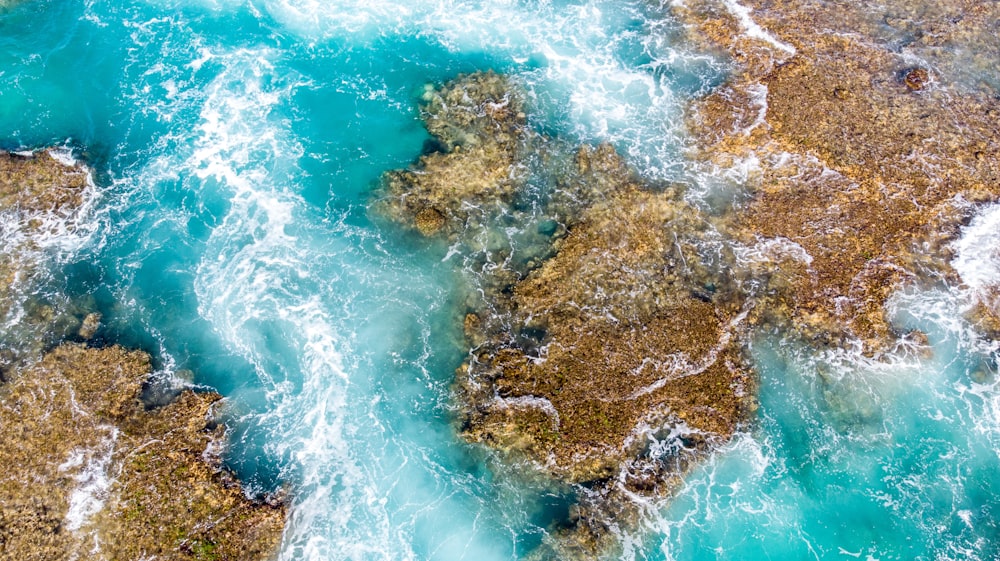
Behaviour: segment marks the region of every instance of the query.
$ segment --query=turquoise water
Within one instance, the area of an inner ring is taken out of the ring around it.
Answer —
[[[957,318],[962,304],[952,293],[936,291],[901,296],[894,302],[898,327],[924,330],[933,346],[933,357],[905,348],[891,359],[878,362],[843,350],[819,354],[778,344],[773,338],[761,338],[753,349],[761,370],[761,410],[758,429],[738,439],[690,478],[685,489],[655,525],[664,559],[965,559],[992,560],[1000,558],[998,431],[996,380],[996,344],[980,340]]]
[[[702,186],[715,180],[696,175],[683,158],[683,103],[724,80],[726,63],[682,45],[666,8],[625,0],[578,2],[420,2],[208,1],[113,3],[28,1],[0,12],[0,149],[67,144],[98,170],[97,229],[55,261],[54,290],[93,296],[106,318],[101,338],[150,350],[163,379],[191,369],[195,382],[228,396],[225,413],[234,428],[227,460],[256,493],[286,487],[293,504],[282,559],[520,559],[542,540],[551,523],[565,516],[568,497],[512,476],[485,451],[461,443],[450,424],[449,384],[465,352],[455,302],[458,276],[443,247],[425,245],[372,219],[367,209],[380,174],[413,162],[427,139],[415,106],[424,85],[483,68],[512,73],[530,94],[533,127],[577,141],[612,140],[645,175]],[[899,322],[926,330],[937,351],[931,360],[904,356],[878,364],[849,354],[821,356],[783,344],[778,336],[761,337],[754,348],[763,380],[759,422],[693,474],[676,500],[651,504],[642,529],[625,537],[626,557],[644,559],[998,559],[1000,403],[995,385],[995,348],[973,337],[958,320],[960,297],[943,291],[899,298]]]

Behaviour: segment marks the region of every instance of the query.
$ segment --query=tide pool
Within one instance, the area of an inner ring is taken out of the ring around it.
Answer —
[[[233,428],[227,459],[252,494],[286,488],[292,508],[281,559],[499,560],[524,558],[567,513],[567,493],[522,480],[486,452],[456,438],[449,393],[455,369],[465,356],[457,287],[462,275],[442,244],[426,243],[376,220],[367,211],[382,173],[411,164],[429,139],[416,109],[425,85],[481,69],[509,73],[528,91],[533,128],[577,142],[612,141],[646,177],[690,185],[694,194],[723,179],[703,176],[684,157],[684,105],[724,81],[728,63],[684,44],[667,5],[629,0],[490,2],[448,0],[411,3],[292,0],[286,1],[64,2],[30,0],[0,10],[0,149],[21,149],[65,144],[98,170],[97,226],[82,245],[55,258],[46,292],[93,296],[104,315],[103,340],[150,351],[160,378],[187,377],[228,397],[223,413]],[[961,296],[944,291],[899,297],[897,321],[927,332],[936,352],[932,358],[904,355],[883,363],[848,354],[820,356],[785,344],[780,334],[762,335],[753,349],[762,379],[758,422],[694,473],[676,499],[650,505],[641,531],[621,537],[632,559],[998,559],[997,514],[1000,503],[1000,425],[995,346],[976,338],[960,320]]]

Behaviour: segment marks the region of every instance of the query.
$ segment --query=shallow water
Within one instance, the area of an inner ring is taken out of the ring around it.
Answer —
[[[878,362],[844,351],[816,354],[770,337],[759,339],[754,350],[761,376],[760,426],[739,438],[696,473],[656,527],[662,538],[655,538],[665,559],[726,559],[735,557],[782,559],[996,559],[1000,552],[1000,530],[994,516],[1000,506],[996,415],[996,344],[982,341],[956,318],[963,302],[953,294],[933,292],[900,296],[893,302],[899,327],[925,331],[933,347],[932,358],[905,347],[892,358]]]
[[[106,318],[102,338],[150,350],[164,379],[192,370],[195,382],[224,393],[233,430],[228,460],[255,492],[287,487],[293,508],[282,551],[282,559],[519,559],[539,543],[550,523],[566,515],[567,498],[511,476],[485,452],[460,442],[451,424],[448,385],[465,352],[458,318],[456,260],[444,260],[446,248],[426,245],[373,220],[366,211],[381,173],[410,164],[428,139],[415,107],[425,84],[483,68],[512,73],[529,92],[532,126],[578,143],[611,139],[646,176],[695,185],[714,183],[694,174],[683,158],[683,103],[722,81],[727,64],[681,44],[667,9],[627,0],[576,2],[358,2],[189,0],[122,3],[28,1],[0,12],[0,147],[12,149],[66,143],[98,169],[97,229],[53,255],[46,291],[93,296]],[[659,559],[795,558],[996,559],[1000,494],[1000,401],[995,385],[996,349],[976,339],[957,318],[963,297],[944,291],[899,297],[898,321],[927,331],[935,348],[934,359],[903,357],[879,364],[849,355],[817,357],[769,335],[756,344],[762,391],[759,422],[694,473],[676,501],[651,505],[645,529],[625,538],[627,557]]]

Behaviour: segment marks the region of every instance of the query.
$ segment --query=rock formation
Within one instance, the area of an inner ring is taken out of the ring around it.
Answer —
[[[0,381],[6,376],[5,372],[26,358],[35,357],[47,346],[57,341],[79,334],[85,317],[94,311],[87,301],[72,301],[57,295],[44,294],[41,289],[48,279],[51,262],[58,259],[62,243],[71,243],[85,236],[91,225],[83,224],[95,195],[89,171],[58,150],[53,150],[34,153],[14,153],[0,152],[0,326]],[[90,339],[94,334],[84,330],[81,339]]]
[[[149,411],[139,398],[151,369],[149,355],[116,347],[90,348],[81,343],[63,343],[51,349],[52,342],[66,339],[89,340],[100,330],[100,314],[83,305],[52,295],[38,297],[35,293],[44,282],[53,249],[46,246],[53,237],[75,235],[94,193],[87,168],[42,151],[33,155],[0,154],[0,215],[3,219],[0,253],[0,316],[4,321],[0,378],[0,462],[6,467],[0,479],[0,558],[25,560],[96,559],[266,559],[274,554],[285,522],[285,506],[247,500],[234,477],[223,468],[218,453],[224,448],[225,429],[212,421],[212,406],[221,396],[184,390],[167,405]]]
[[[590,555],[609,546],[612,521],[634,519],[624,495],[664,496],[700,454],[727,440],[753,409],[754,379],[742,353],[744,338],[752,326],[791,327],[795,336],[814,345],[859,346],[870,355],[885,352],[904,335],[917,342],[922,334],[897,333],[886,316],[886,299],[906,284],[959,283],[949,264],[951,242],[980,203],[1000,199],[1000,107],[989,67],[984,82],[969,81],[966,65],[938,47],[960,43],[971,53],[995,51],[996,3],[963,1],[944,4],[895,3],[869,9],[799,0],[738,3],[697,0],[674,6],[697,44],[727,50],[737,64],[730,80],[691,107],[689,122],[700,164],[717,170],[742,165],[752,170],[745,196],[722,216],[712,216],[683,201],[679,188],[640,182],[610,146],[574,148],[528,130],[517,86],[492,73],[463,76],[437,90],[428,90],[422,112],[438,148],[408,170],[388,174],[378,209],[426,236],[442,236],[461,252],[471,288],[464,323],[471,354],[456,376],[463,435],[501,451],[512,461],[528,461],[558,481],[586,487],[573,522],[550,547],[553,555]],[[975,317],[985,331],[995,325],[994,303],[984,298]],[[546,232],[526,243],[508,232]]]
[[[171,404],[148,412],[138,397],[150,369],[149,355],[116,347],[98,349],[70,343],[55,348],[40,361],[17,372],[13,379],[0,387],[0,457],[7,468],[0,480],[0,552],[5,558],[31,560],[88,559],[268,559],[275,551],[285,521],[284,507],[247,501],[236,480],[221,467],[217,454],[225,437],[224,428],[212,422],[211,407],[221,396],[184,390]]]
[[[454,236],[473,221],[477,221],[497,209],[475,207],[477,203],[492,205],[510,203],[518,184],[524,181],[523,157],[530,134],[525,126],[526,120],[521,97],[510,89],[506,78],[488,72],[465,87],[440,90],[429,89],[425,92],[422,112],[426,125],[441,149],[422,156],[417,168],[388,173],[385,182],[388,196],[383,200],[381,212],[411,225],[427,236],[443,230],[446,235]]]
[[[686,469],[711,448],[727,441],[753,408],[754,380],[740,352],[740,330],[748,313],[727,269],[733,258],[710,219],[683,201],[677,188],[643,184],[610,145],[571,147],[526,130],[519,89],[504,78],[489,73],[462,76],[430,95],[422,113],[443,151],[423,156],[411,170],[388,173],[380,209],[425,235],[445,235],[464,252],[470,290],[464,324],[471,350],[468,361],[456,372],[462,431],[467,439],[489,445],[514,462],[527,461],[559,482],[583,485],[592,492],[575,507],[575,517],[538,556],[588,556],[615,548],[611,525],[631,526],[638,513],[627,495],[663,496],[670,492]],[[503,234],[509,230],[539,234],[531,243]],[[435,228],[420,227],[429,206],[435,210]],[[472,170],[474,181],[454,169]]]
[[[691,110],[690,126],[699,143],[700,158],[719,168],[747,162],[760,163],[749,186],[753,197],[740,208],[734,235],[749,245],[777,241],[798,247],[802,260],[771,269],[787,284],[769,308],[770,315],[788,317],[796,328],[816,342],[838,344],[860,341],[868,353],[885,351],[897,337],[885,315],[885,300],[903,285],[953,281],[948,244],[979,203],[1000,198],[1000,107],[995,88],[996,72],[983,58],[997,51],[995,23],[1000,13],[996,2],[891,2],[870,7],[803,0],[775,1],[752,0],[739,4],[696,0],[679,5],[675,11],[691,25],[691,39],[726,49],[738,63],[733,79]],[[969,62],[980,65],[974,81],[967,72]]]

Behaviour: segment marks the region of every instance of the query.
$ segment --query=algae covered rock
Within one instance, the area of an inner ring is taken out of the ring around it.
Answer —
[[[0,461],[6,468],[0,476],[0,558],[29,560],[94,559],[268,559],[275,553],[286,516],[283,505],[249,501],[216,455],[225,439],[225,430],[212,420],[211,409],[221,396],[184,390],[167,405],[150,410],[139,399],[152,367],[148,354],[119,347],[95,348],[57,341],[94,339],[102,320],[88,299],[73,300],[45,288],[50,268],[59,263],[60,252],[84,242],[95,225],[88,211],[96,196],[90,170],[60,151],[0,155],[0,317],[5,325],[0,340]]]
[[[689,121],[705,161],[722,168],[756,162],[750,201],[740,207],[732,233],[748,245],[779,242],[797,245],[803,258],[778,297],[792,326],[818,343],[844,345],[859,342],[869,354],[886,351],[903,334],[894,332],[884,309],[889,296],[904,286],[954,280],[946,245],[969,215],[970,204],[1000,199],[1000,107],[993,83],[999,76],[994,68],[982,68],[983,83],[970,82],[955,53],[996,52],[997,3],[959,0],[946,2],[892,2],[870,6],[802,0],[744,1],[760,30],[750,34],[725,2],[692,1],[674,8],[691,25],[692,37],[723,47],[739,62],[728,83],[693,107]]]
[[[0,479],[0,555],[12,559],[266,559],[274,553],[284,524],[284,508],[247,501],[237,483],[207,454],[225,434],[211,420],[210,409],[219,396],[185,391],[171,404],[148,412],[138,398],[150,368],[149,355],[116,347],[98,349],[67,343],[52,350],[34,365],[19,370],[10,382],[0,386],[0,455],[6,468]]]
[[[733,435],[754,409],[755,381],[739,347],[746,318],[745,303],[728,269],[735,258],[713,220],[683,200],[681,188],[643,183],[611,145],[577,146],[527,130],[517,85],[492,73],[465,75],[426,95],[423,118],[445,152],[422,156],[413,169],[387,174],[380,211],[426,235],[447,235],[469,286],[461,319],[470,351],[468,361],[455,372],[458,415],[463,437],[498,450],[509,463],[527,463],[559,485],[585,485],[571,516],[534,555],[540,558],[588,558],[617,549],[615,527],[634,527],[641,509],[633,498],[669,496],[687,469]]]
[[[66,149],[53,149],[46,151],[16,153],[0,152],[0,321],[6,327],[0,334],[0,379],[4,378],[4,372],[26,358],[37,357],[45,347],[76,333],[81,329],[83,318],[93,311],[86,300],[73,300],[41,291],[49,280],[51,267],[66,249],[76,246],[94,230],[95,225],[88,213],[97,195],[89,168],[73,159]],[[99,325],[93,325],[92,337]]]
[[[479,201],[509,202],[524,174],[518,163],[529,133],[523,108],[523,94],[511,84],[507,77],[489,72],[462,76],[440,89],[428,88],[424,94],[421,112],[429,132],[435,136],[439,150],[423,155],[413,169],[392,172],[386,175],[384,197],[379,206],[381,212],[399,222],[413,226],[424,235],[453,234],[464,228],[467,221],[478,213],[490,211],[476,206]]]
[[[710,236],[710,226],[698,212],[671,193],[651,192],[634,184],[608,185],[609,197],[584,211],[556,254],[514,287],[511,304],[511,330],[480,346],[461,375],[470,409],[465,425],[469,438],[525,453],[558,477],[571,482],[593,482],[617,476],[623,465],[646,454],[644,433],[668,425],[688,432],[691,445],[725,441],[745,417],[747,402],[752,399],[752,379],[738,351],[740,302],[716,291],[727,282],[700,255],[700,236]],[[646,458],[653,470],[660,459]]]
[[[51,151],[20,153],[0,152],[0,210],[14,210],[22,212],[50,212],[64,217],[68,216],[81,206],[85,199],[85,191],[90,181],[89,171],[84,167],[71,160],[67,154]],[[36,221],[33,226],[40,226]]]

